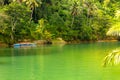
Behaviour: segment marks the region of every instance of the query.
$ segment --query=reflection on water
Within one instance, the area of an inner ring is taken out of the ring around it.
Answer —
[[[2,65],[10,65],[10,62],[6,62],[2,61],[1,60],[0,65],[4,66]]]
[[[120,42],[115,42],[117,43],[91,43],[77,44],[60,46],[56,45],[41,46],[36,48],[30,48],[26,49],[22,48],[18,49],[10,48],[1,48],[0,51],[0,80],[119,80],[120,68],[120,66],[112,66],[114,67],[109,66],[105,68],[104,68],[101,66],[102,62],[102,60],[109,50],[111,50],[117,47],[119,47]]]

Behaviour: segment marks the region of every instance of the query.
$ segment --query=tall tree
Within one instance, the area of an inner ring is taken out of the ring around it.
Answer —
[[[21,31],[26,30],[27,28],[28,22],[30,19],[30,10],[26,7],[17,3],[13,3],[9,4],[8,6],[6,6],[0,10],[0,13],[3,14],[5,14],[1,16],[0,14],[0,18],[1,17],[5,15],[6,16],[7,16],[9,17],[4,17],[0,19],[4,21],[3,22],[1,25],[0,24],[2,32],[1,33],[5,38],[6,39],[7,37],[7,41],[5,40],[4,40],[8,45],[9,43],[9,45],[14,43],[20,39],[20,36],[17,35],[21,35]],[[7,36],[4,36],[5,35]]]
[[[71,15],[74,17],[72,17],[71,28],[73,25],[75,16],[78,14],[78,8],[79,6],[77,1],[76,0],[73,4],[71,11]]]
[[[25,2],[27,6],[31,9],[32,13],[31,14],[31,20],[33,16],[33,13],[37,6],[38,7],[40,3],[41,5],[41,1],[40,0],[38,4],[37,0],[23,0],[23,2]],[[36,15],[36,14],[35,13],[35,15]]]
[[[38,0],[13,0],[13,2],[25,3],[26,4],[29,9],[30,7],[31,13],[31,21],[33,18],[33,12],[35,12],[36,7],[37,7],[41,4],[41,0],[37,1]],[[35,13],[35,15],[36,15],[36,14]]]

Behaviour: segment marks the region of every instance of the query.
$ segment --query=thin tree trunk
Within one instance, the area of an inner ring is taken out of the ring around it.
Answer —
[[[11,35],[12,44],[14,42],[15,42],[14,38],[14,34],[15,26],[17,21],[12,21],[11,19],[11,25],[12,29],[10,30],[12,30],[10,35]]]
[[[31,8],[32,13],[31,11],[31,17],[30,21],[32,21],[33,14],[34,8]]]
[[[71,29],[73,27],[74,21],[74,16],[73,16],[71,24]]]

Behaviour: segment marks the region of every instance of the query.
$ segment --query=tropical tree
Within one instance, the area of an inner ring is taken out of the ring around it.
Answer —
[[[43,37],[45,26],[44,22],[46,21],[44,19],[40,19],[38,22],[38,24],[36,28],[35,32],[37,35],[37,39],[42,39]]]
[[[37,6],[38,7],[40,3],[41,5],[41,1],[38,2],[37,0],[23,0],[23,2],[25,2],[27,6],[31,9],[32,13],[31,14],[31,21],[33,17],[33,12],[35,12]],[[35,13],[35,15],[36,15],[36,14]]]
[[[78,13],[79,8],[79,4],[78,6],[79,2],[78,1],[74,1],[71,11],[71,15],[73,16],[71,24],[71,28],[73,25],[75,16],[78,15],[79,11]]]
[[[33,18],[33,14],[35,11],[36,7],[37,7],[41,4],[41,0],[37,1],[38,0],[13,0],[13,2],[25,3],[27,7],[31,10],[31,21]],[[36,15],[36,14],[35,13],[35,15]]]
[[[120,11],[120,10],[116,8],[118,10],[115,10],[114,17],[113,16],[114,20],[113,23],[111,27],[106,34],[110,36],[115,36],[120,37],[120,21],[119,23],[120,19],[120,13],[119,15]],[[115,64],[115,65],[120,63],[120,49],[118,48],[112,51],[104,58],[104,62],[103,65],[105,66],[109,64]]]
[[[0,21],[2,21],[2,24],[0,24],[2,32],[1,31],[1,35],[3,35],[3,41],[9,45],[10,45],[21,39],[20,34],[21,36],[21,32],[27,30],[28,21],[30,20],[30,10],[26,7],[17,3],[13,3],[9,4],[8,6],[6,6],[0,10],[1,15],[0,16],[1,17],[2,17]]]

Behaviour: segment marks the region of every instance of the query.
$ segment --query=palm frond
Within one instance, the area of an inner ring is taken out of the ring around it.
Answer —
[[[109,30],[107,33],[107,35],[112,36],[120,36],[120,22],[117,22],[117,24],[113,25]]]
[[[105,57],[103,62],[103,66],[106,66],[110,64],[111,65],[116,65],[120,63],[120,50],[119,49],[115,49],[117,50],[114,50]]]

